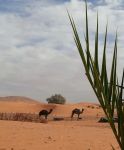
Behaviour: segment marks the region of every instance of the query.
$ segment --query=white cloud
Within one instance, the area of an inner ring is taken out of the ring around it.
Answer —
[[[85,9],[84,2],[77,0],[73,0],[66,2],[56,4],[55,1],[36,1],[32,0],[32,3],[28,2],[26,6],[22,5],[23,9],[23,15],[17,14],[19,13],[13,11],[9,13],[5,11],[0,13],[0,71],[1,69],[0,78],[0,95],[18,95],[29,96],[38,99],[44,100],[48,97],[55,93],[59,93],[66,97],[70,101],[76,101],[87,100],[92,101],[96,100],[93,92],[86,78],[84,70],[78,53],[73,40],[71,27],[69,21],[66,10],[67,7],[75,19],[79,32],[83,39],[83,35],[85,24],[84,15],[85,17]],[[88,9],[89,18],[89,22],[91,37],[91,48],[95,49],[94,48],[94,37],[96,22],[96,15],[97,9],[99,10],[100,32],[100,57],[103,48],[101,38],[104,34],[107,17],[109,18],[109,32],[111,40],[109,40],[108,60],[110,59],[112,51],[113,43],[114,45],[113,38],[117,27],[118,27],[119,37],[119,64],[119,72],[122,67],[124,55],[122,49],[124,46],[123,42],[124,38],[123,34],[124,30],[123,27],[124,25],[123,20],[124,16],[123,9],[120,8],[121,1],[116,0],[114,3],[105,1],[107,5],[98,5],[94,6],[91,2],[88,3],[89,11]],[[112,9],[115,7],[116,5],[116,9]],[[25,16],[24,14],[29,14]]]

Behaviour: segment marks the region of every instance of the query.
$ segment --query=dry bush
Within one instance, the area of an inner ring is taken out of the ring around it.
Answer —
[[[92,106],[88,105],[87,108],[89,108],[94,109],[95,107],[91,105]]]
[[[0,120],[6,120],[17,121],[32,122],[47,123],[47,120],[44,119],[39,117],[38,114],[24,113],[5,113],[1,112],[0,115]]]

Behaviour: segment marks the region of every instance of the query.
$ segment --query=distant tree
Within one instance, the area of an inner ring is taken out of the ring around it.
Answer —
[[[60,94],[56,94],[52,96],[51,97],[46,99],[47,102],[50,103],[61,104],[65,104],[66,103],[66,99],[62,96]]]

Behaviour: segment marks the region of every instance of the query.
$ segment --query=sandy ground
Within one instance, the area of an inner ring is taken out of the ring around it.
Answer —
[[[98,107],[98,105],[91,103],[84,103],[84,102],[76,104],[56,105],[50,105],[38,103],[34,101],[30,101],[29,99],[25,101],[23,97],[23,101],[19,99],[18,101],[12,98],[9,102],[10,97],[7,101],[0,100],[0,112],[23,112],[38,113],[42,109],[47,109],[54,108],[53,112],[49,115],[48,119],[48,123],[36,123],[28,122],[10,121],[6,121],[0,120],[0,150],[112,150],[111,145],[113,145],[116,150],[119,150],[119,147],[109,126],[107,123],[98,123],[99,118],[104,115],[101,108]],[[83,118],[77,121],[75,117],[72,121],[70,118],[71,112],[73,108],[85,108],[84,113],[80,116]],[[65,117],[65,121],[53,121],[53,117],[60,116]]]

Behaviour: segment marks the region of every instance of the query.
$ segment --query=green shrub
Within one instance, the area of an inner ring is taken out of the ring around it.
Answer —
[[[66,103],[66,99],[62,96],[59,94],[54,94],[56,95],[52,96],[51,97],[46,99],[47,102],[50,103],[61,104],[65,104]]]

